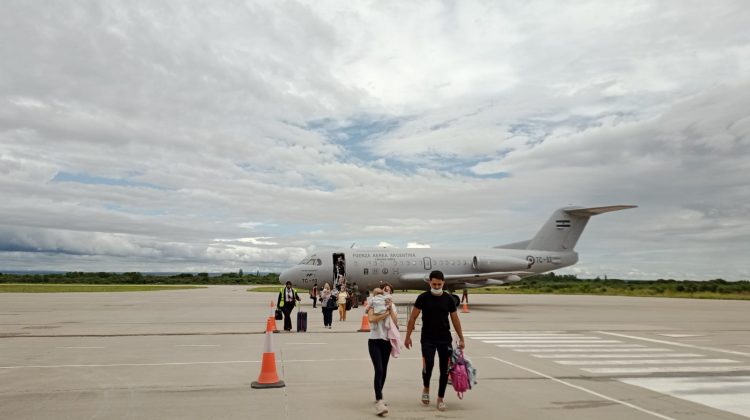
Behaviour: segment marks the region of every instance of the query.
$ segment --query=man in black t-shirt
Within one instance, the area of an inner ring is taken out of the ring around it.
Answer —
[[[412,345],[411,334],[414,329],[417,318],[422,311],[421,349],[423,358],[423,368],[422,375],[424,387],[421,400],[424,405],[429,405],[429,385],[434,363],[435,352],[439,355],[439,386],[437,400],[437,409],[443,412],[448,408],[443,401],[448,379],[448,364],[452,351],[452,338],[448,319],[450,319],[459,338],[459,346],[462,350],[465,345],[460,322],[454,301],[450,294],[443,292],[444,276],[441,271],[432,271],[430,275],[430,291],[420,294],[416,300],[408,324],[404,345],[409,350]]]

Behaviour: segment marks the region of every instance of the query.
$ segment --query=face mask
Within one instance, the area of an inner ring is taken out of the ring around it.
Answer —
[[[433,295],[438,296],[442,295],[443,291],[443,289],[441,288],[437,289],[433,288],[430,289],[432,290],[430,290]]]

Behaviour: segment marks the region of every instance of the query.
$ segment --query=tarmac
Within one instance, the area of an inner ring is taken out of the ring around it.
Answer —
[[[205,289],[148,292],[21,294],[0,294],[0,419],[373,419],[374,415],[373,371],[367,350],[368,333],[359,333],[364,308],[351,309],[343,323],[334,312],[333,330],[323,329],[321,312],[301,293],[309,325],[307,333],[283,332],[271,336],[278,374],[287,386],[274,389],[252,389],[250,383],[258,379],[265,337],[264,333],[273,293],[249,293],[246,286],[212,286]],[[478,383],[460,401],[450,386],[446,392],[447,412],[436,411],[437,370],[433,374],[431,406],[420,404],[422,365],[417,330],[414,335],[415,348],[390,361],[384,393],[392,419],[737,419],[750,417],[750,301],[735,301],[597,296],[529,295],[470,295],[469,313],[459,313],[467,341],[466,353],[478,370]],[[416,298],[415,294],[395,294],[402,309]]]

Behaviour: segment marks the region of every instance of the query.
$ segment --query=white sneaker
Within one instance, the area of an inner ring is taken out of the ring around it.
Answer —
[[[386,405],[383,400],[379,400],[375,403],[375,407],[376,413],[377,415],[382,417],[387,415],[388,411],[388,409]]]

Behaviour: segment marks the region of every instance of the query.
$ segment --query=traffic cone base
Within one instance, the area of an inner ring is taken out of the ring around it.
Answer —
[[[362,319],[361,328],[357,331],[360,332],[370,332],[369,323],[367,314],[365,314]]]
[[[275,323],[275,319],[273,316],[269,316],[267,320],[267,324],[265,332],[277,333],[279,332],[276,328]]]
[[[468,302],[464,302],[463,304],[462,313],[469,313],[468,304]]]
[[[251,382],[251,387],[257,389],[285,387],[285,383],[278,378],[275,362],[275,354],[272,352],[265,352],[263,355],[261,372],[257,381]]]

